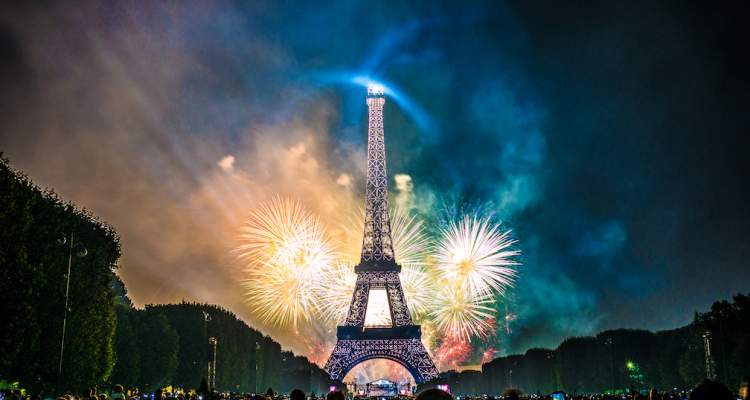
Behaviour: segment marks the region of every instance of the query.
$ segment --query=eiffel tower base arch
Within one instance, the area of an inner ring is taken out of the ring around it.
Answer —
[[[438,372],[419,338],[404,338],[402,339],[369,339],[361,340],[357,339],[351,340],[344,339],[338,341],[324,369],[329,373],[330,379],[341,382],[348,372],[357,365],[363,362],[374,359],[387,359],[398,363],[408,370],[418,385],[438,377]]]

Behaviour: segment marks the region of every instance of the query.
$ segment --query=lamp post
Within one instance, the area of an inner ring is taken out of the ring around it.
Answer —
[[[702,335],[704,346],[704,351],[706,371],[706,375],[708,379],[716,380],[716,370],[713,358],[711,347],[711,332],[707,330]]]
[[[212,347],[212,362],[209,363],[209,372],[210,390],[213,391],[216,389],[216,364],[217,354],[216,354],[218,339],[213,336],[209,338],[209,343]]]
[[[65,301],[65,306],[63,314],[63,322],[61,336],[60,354],[59,358],[58,375],[58,382],[62,376],[64,349],[69,301],[70,278],[74,249],[75,247],[75,255],[79,258],[84,258],[87,254],[87,249],[82,244],[74,245],[74,235],[71,231],[68,249],[69,250],[67,271],[66,278]],[[59,241],[61,245],[65,245],[66,241],[66,237],[64,235]]]
[[[508,386],[511,388],[513,388],[512,378],[513,372],[512,368],[511,370],[510,368],[508,375]]]
[[[211,321],[211,315],[207,311],[203,310],[202,312],[203,316],[204,326],[204,337],[211,345],[211,338],[208,337],[208,330],[207,332],[208,322]],[[206,380],[210,390],[212,390],[211,382],[212,364],[210,357],[210,354],[208,354],[207,368],[206,375],[207,373]]]
[[[614,394],[615,389],[615,385],[614,362],[614,355],[613,338],[610,337],[605,339],[605,346],[609,348],[610,358],[610,388]]]
[[[211,317],[209,313],[205,311],[202,311],[204,324],[204,336],[207,337],[208,337],[207,330],[207,326],[209,321],[211,321]]]

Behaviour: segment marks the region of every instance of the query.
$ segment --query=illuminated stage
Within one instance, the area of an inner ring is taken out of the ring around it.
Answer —
[[[402,383],[400,384],[396,382],[384,379],[380,379],[364,384],[352,384],[348,385],[350,391],[358,397],[391,397],[408,395],[412,395],[412,389],[408,382]]]

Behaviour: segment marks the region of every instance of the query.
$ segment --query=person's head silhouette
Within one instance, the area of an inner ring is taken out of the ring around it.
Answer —
[[[344,396],[343,392],[339,391],[340,390],[336,390],[328,393],[326,397],[326,400],[345,400],[345,396]]]
[[[734,400],[734,396],[730,390],[720,382],[707,379],[705,379],[694,388],[689,397],[689,400]]]
[[[416,400],[453,400],[452,396],[448,393],[440,389],[432,388],[421,392],[417,395]]]

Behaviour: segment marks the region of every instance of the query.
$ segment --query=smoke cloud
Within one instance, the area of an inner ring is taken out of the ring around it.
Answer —
[[[252,207],[277,195],[298,199],[338,236],[337,227],[361,207],[366,151],[366,115],[361,83],[371,79],[387,82],[392,93],[386,104],[385,121],[393,201],[421,215],[434,230],[445,210],[482,209],[512,230],[524,255],[517,287],[498,307],[513,315],[495,346],[500,354],[540,346],[555,346],[565,337],[613,327],[673,328],[720,296],[728,296],[747,280],[747,224],[744,158],[733,149],[746,148],[733,134],[748,126],[724,114],[742,108],[723,104],[711,82],[725,82],[727,68],[695,60],[714,60],[720,41],[687,42],[683,39],[704,30],[666,7],[638,13],[569,7],[483,4],[465,8],[457,4],[341,2],[323,9],[313,4],[199,3],[92,3],[10,6],[0,16],[1,90],[0,151],[35,181],[99,215],[121,233],[123,252],[119,273],[137,305],[185,300],[221,304],[295,351],[322,361],[329,350],[303,341],[299,332],[275,332],[252,320],[237,283],[242,271],[233,254],[238,231]],[[721,96],[745,93],[744,86],[726,83]],[[559,22],[583,16],[600,23],[583,26]],[[622,54],[648,55],[628,63],[624,72]],[[680,65],[679,74],[665,74],[671,65]],[[643,23],[642,14],[661,17]],[[667,135],[680,131],[679,144]],[[632,33],[634,26],[652,36]]]

